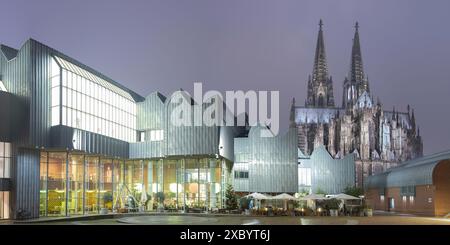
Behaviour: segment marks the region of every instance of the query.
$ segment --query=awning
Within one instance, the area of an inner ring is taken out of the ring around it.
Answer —
[[[246,198],[251,198],[260,200],[271,199],[272,199],[272,197],[264,195],[265,194],[258,193],[257,192],[244,196]]]
[[[321,200],[328,199],[322,194],[310,194],[306,196],[299,199],[300,200]]]
[[[280,200],[299,200],[293,196],[290,195],[286,193],[283,193],[272,197],[271,199]]]

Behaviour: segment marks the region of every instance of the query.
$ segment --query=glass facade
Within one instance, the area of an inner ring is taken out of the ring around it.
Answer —
[[[100,78],[68,62],[58,58],[58,62],[66,64],[60,67],[54,58],[52,62],[51,77],[51,104],[52,126],[61,124],[67,126],[92,132],[129,142],[136,142],[136,105],[134,101],[130,96],[126,96],[124,91]]]
[[[99,213],[103,209],[119,212],[126,211],[135,211],[140,207],[149,210],[163,209],[172,210],[191,208],[210,209],[223,207],[224,192],[223,163],[221,159],[211,158],[191,158],[148,160],[128,160],[112,159],[100,156],[86,155],[78,153],[58,152],[41,152],[40,177],[41,181],[40,190],[40,216],[58,216],[92,214]]]
[[[11,170],[11,144],[7,142],[0,142],[0,178],[10,178]],[[7,219],[9,218],[10,208],[10,192],[8,191],[0,191],[0,219]]]

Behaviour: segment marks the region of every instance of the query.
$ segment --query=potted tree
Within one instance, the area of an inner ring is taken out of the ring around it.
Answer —
[[[372,207],[368,204],[365,204],[363,208],[364,212],[364,216],[371,217],[373,216],[373,211]]]
[[[164,203],[163,205],[165,198],[165,196],[163,192],[160,192],[156,193],[156,200],[158,204],[157,205],[157,212],[164,212]]]
[[[106,206],[108,203],[112,203],[113,201],[113,197],[111,193],[107,192],[105,194],[104,192],[102,199],[103,197],[103,206],[100,210],[100,214],[104,215],[107,214],[108,214],[108,208],[106,208]]]
[[[338,216],[339,208],[340,201],[334,198],[333,199],[327,200],[326,206],[330,213],[330,216]]]

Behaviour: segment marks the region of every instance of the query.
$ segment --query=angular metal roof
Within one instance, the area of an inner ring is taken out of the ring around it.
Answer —
[[[132,101],[136,101],[134,99],[129,93],[115,85],[109,82],[78,66],[60,57],[55,55],[54,57],[57,62],[62,68],[85,78],[100,85],[101,86],[106,88]]]
[[[18,50],[15,49],[7,46],[5,45],[0,45],[0,49],[8,61],[13,59],[17,56]]]

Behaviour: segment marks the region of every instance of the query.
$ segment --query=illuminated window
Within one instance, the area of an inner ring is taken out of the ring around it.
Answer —
[[[385,196],[384,195],[380,195],[380,201],[383,202],[384,202],[385,198]]]
[[[414,204],[414,196],[409,196],[409,200],[410,204]]]
[[[136,141],[136,105],[134,100],[129,93],[107,81],[59,57],[53,57],[51,69],[51,102],[52,126],[60,124],[100,134],[125,141],[132,142]],[[162,136],[158,135],[158,139],[162,141]]]
[[[140,132],[139,135],[139,140],[140,142],[144,142],[145,140],[145,132]]]
[[[407,198],[408,197],[404,196],[403,195],[402,200],[405,204],[407,200]]]

